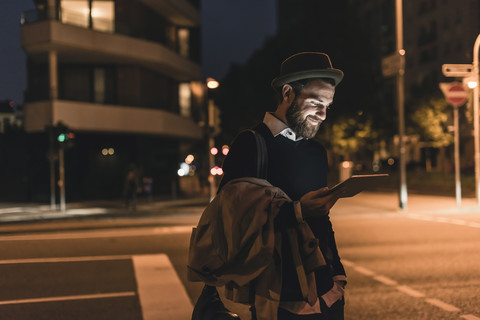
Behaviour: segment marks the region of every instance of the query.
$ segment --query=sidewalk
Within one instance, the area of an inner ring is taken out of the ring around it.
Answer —
[[[123,199],[117,200],[90,201],[70,203],[66,203],[66,209],[63,213],[57,204],[56,209],[52,209],[50,205],[46,204],[22,203],[0,203],[0,233],[4,233],[28,231],[37,231],[59,229],[78,229],[92,227],[98,228],[103,227],[113,227],[150,225],[154,224],[157,218],[182,206],[206,206],[209,200],[208,197],[191,197],[193,198],[170,199],[166,198],[162,199],[139,199],[135,212],[128,210],[125,206]]]
[[[352,198],[345,198],[339,199],[332,211],[342,215],[347,214],[357,215],[362,214],[379,214],[398,213],[421,214],[451,214],[474,213],[480,213],[480,207],[474,198],[462,198],[461,205],[457,205],[455,196],[442,196],[415,194],[409,194],[407,198],[407,206],[403,210],[399,206],[399,198],[397,193],[389,192],[390,193],[374,192],[363,192]]]

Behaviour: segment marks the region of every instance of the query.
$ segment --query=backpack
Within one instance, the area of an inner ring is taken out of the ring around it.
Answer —
[[[230,271],[235,264],[245,256],[245,253],[239,253],[236,257],[229,261],[227,257],[225,241],[224,229],[220,214],[218,214],[219,193],[204,210],[197,226],[192,229],[190,241],[187,270],[187,277],[189,281],[202,281],[211,285],[221,285],[218,278]],[[256,177],[262,179],[266,179],[268,158],[266,144],[264,138],[260,134],[253,130],[246,130],[254,134],[257,152],[256,167]],[[253,264],[252,269],[256,267]]]

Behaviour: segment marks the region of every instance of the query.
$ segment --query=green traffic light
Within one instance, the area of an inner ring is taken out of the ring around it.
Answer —
[[[66,140],[66,134],[62,134],[64,133],[60,134],[59,135],[57,138],[58,142],[65,142]]]

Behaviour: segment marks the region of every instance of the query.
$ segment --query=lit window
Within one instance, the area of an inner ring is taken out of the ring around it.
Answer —
[[[189,30],[184,28],[180,28],[182,29],[178,29],[178,42],[179,54],[184,57],[189,57]]]
[[[114,32],[114,24],[115,10],[114,1],[105,1],[93,0],[92,3],[92,28],[99,31],[110,32]]]
[[[179,101],[180,113],[181,115],[186,117],[190,117],[191,113],[191,88],[189,83],[180,83],[179,86]]]
[[[82,27],[88,28],[89,24],[89,7],[88,0],[61,0],[61,19],[62,23],[70,24]]]
[[[113,0],[93,0],[90,14],[89,0],[61,0],[61,19],[62,23],[74,25],[86,28],[90,27],[97,30],[107,32],[114,32],[115,5]],[[90,15],[92,25],[90,26]]]

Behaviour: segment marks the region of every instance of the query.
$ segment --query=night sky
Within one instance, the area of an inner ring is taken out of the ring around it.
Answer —
[[[243,63],[256,49],[260,48],[266,36],[273,35],[276,30],[276,17],[275,0],[248,0],[236,1],[214,0],[202,0],[202,33],[203,47],[202,51],[203,63],[203,68],[202,72],[204,77],[212,77],[221,80],[232,63]],[[33,0],[0,0],[0,100],[12,99],[18,104],[23,104],[23,93],[26,88],[26,68],[25,61],[26,57],[20,42],[20,22],[21,12],[34,9]]]

